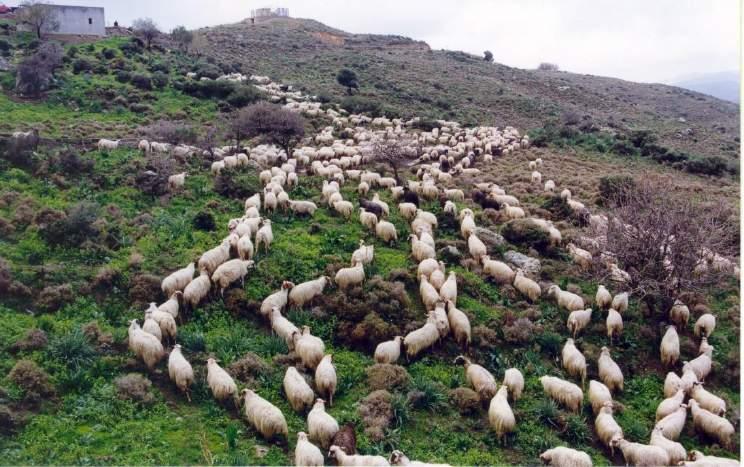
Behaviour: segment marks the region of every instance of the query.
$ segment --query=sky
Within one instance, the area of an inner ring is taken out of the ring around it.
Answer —
[[[103,6],[109,26],[117,19],[121,25],[128,25],[137,17],[152,17],[164,31],[180,25],[192,28],[235,22],[250,16],[251,8],[287,6],[292,17],[315,19],[332,27],[354,33],[374,33],[402,35],[425,41],[434,49],[460,50],[478,55],[489,49],[498,63],[521,68],[534,68],[541,62],[552,62],[566,71],[616,77],[633,81],[675,83],[696,74],[740,70],[740,21],[739,0],[376,0],[280,0],[276,3],[252,0],[53,0],[58,4]],[[7,3],[14,6],[19,1],[11,0]]]

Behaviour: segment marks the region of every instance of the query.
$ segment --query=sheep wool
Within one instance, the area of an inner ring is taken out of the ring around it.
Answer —
[[[390,464],[393,465],[419,467],[449,467],[449,464],[435,464],[417,461],[411,461],[404,453],[399,450],[394,450],[391,454],[389,460]]]
[[[132,320],[128,331],[129,335],[129,347],[137,356],[143,360],[149,370],[152,370],[155,366],[163,357],[165,353],[161,342],[154,335],[144,332],[139,326],[136,320]]]
[[[299,329],[290,321],[286,317],[282,316],[280,309],[278,307],[274,307],[269,315],[272,330],[286,342],[289,350],[294,350],[294,345],[293,336],[295,333],[299,333]]]
[[[455,363],[463,362],[465,370],[466,380],[478,394],[481,400],[484,401],[491,400],[495,395],[497,391],[497,385],[494,376],[486,369],[479,365],[472,363],[470,359],[461,355],[456,358]]]
[[[667,367],[675,365],[680,356],[680,346],[679,337],[677,333],[675,325],[669,325],[663,337],[660,346],[661,361]]]
[[[685,392],[680,388],[675,394],[670,397],[664,399],[658,406],[656,411],[655,420],[657,422],[677,410],[684,401],[685,397]]]
[[[689,403],[691,409],[694,427],[698,431],[716,440],[725,448],[730,449],[733,445],[733,437],[735,433],[734,427],[728,420],[702,408],[696,400],[692,399]]]
[[[307,421],[309,438],[324,448],[328,448],[334,436],[339,430],[338,422],[329,414],[325,410],[325,403],[323,399],[318,398],[313,406],[312,410],[308,414]]]
[[[671,440],[665,437],[661,429],[657,428],[654,428],[648,445],[660,447],[666,451],[670,460],[670,465],[678,465],[687,458],[687,453],[683,446],[679,443]]]
[[[606,322],[607,334],[611,340],[616,337],[621,335],[624,327],[623,322],[622,315],[612,308],[611,307],[608,311]]]
[[[673,372],[668,372],[665,378],[663,393],[665,398],[669,398],[675,395],[680,388],[684,391],[683,384],[681,378]],[[693,375],[694,378],[694,372]]]
[[[669,456],[665,450],[660,447],[630,442],[622,438],[612,440],[614,447],[620,448],[627,465],[644,466],[661,466],[670,464]]]
[[[598,360],[599,376],[603,383],[612,391],[623,391],[624,378],[620,368],[612,358],[609,349],[606,347],[602,347],[599,359]]]
[[[297,437],[297,442],[295,450],[295,461],[294,465],[298,467],[324,467],[324,458],[320,449],[309,441],[306,432],[298,432]]]
[[[198,277],[190,282],[185,288],[183,292],[183,299],[185,303],[189,305],[194,310],[200,302],[208,295],[212,284],[208,272],[203,270]]]
[[[260,313],[265,319],[271,313],[273,308],[277,308],[281,311],[287,304],[290,289],[294,287],[294,283],[287,281],[283,281],[280,290],[270,295],[263,300],[260,309]]]
[[[433,314],[438,331],[441,339],[449,335],[450,331],[450,326],[447,314],[444,308],[444,302],[438,301],[431,313]]]
[[[467,349],[471,341],[471,325],[469,319],[465,313],[455,307],[454,303],[447,301],[447,317],[449,322],[449,326],[452,332],[454,339],[462,348]]]
[[[502,385],[490,402],[488,414],[489,422],[492,429],[496,432],[497,438],[501,439],[507,434],[515,430],[516,421],[512,410],[508,402],[508,388],[504,385]]]
[[[535,302],[541,295],[541,289],[538,283],[531,279],[526,277],[522,271],[518,269],[515,274],[513,285],[519,292],[527,297],[531,302]]]
[[[429,258],[436,258],[436,253],[433,247],[426,243],[420,240],[415,234],[410,234],[409,238],[411,241],[411,254],[414,259],[418,262],[422,261]]]
[[[606,289],[604,285],[599,285],[595,297],[595,303],[600,309],[604,309],[610,306],[612,302],[612,297],[608,290]]]
[[[233,398],[237,397],[238,393],[237,386],[232,377],[223,369],[218,365],[215,359],[209,358],[207,362],[207,382],[216,400],[223,401],[231,397]]]
[[[351,267],[339,269],[335,276],[335,284],[342,290],[362,284],[365,278],[365,274],[362,262],[357,262]]]
[[[230,251],[231,247],[229,241],[225,240],[219,245],[203,253],[198,260],[198,266],[200,271],[206,271],[211,275],[221,264],[230,259]]]
[[[415,330],[406,335],[404,339],[404,346],[406,350],[406,354],[409,359],[415,357],[419,353],[435,344],[439,340],[440,335],[431,311],[429,314],[427,321],[422,327]]]
[[[167,313],[171,315],[174,319],[178,317],[179,307],[179,303],[183,298],[183,292],[177,290],[167,301],[157,307],[159,311]],[[190,281],[189,285],[192,283]]]
[[[714,414],[720,416],[724,416],[726,412],[726,403],[724,400],[708,391],[703,387],[703,383],[698,382],[693,384],[693,385],[690,395],[699,405],[702,408],[709,411]]]
[[[143,331],[154,336],[159,340],[162,341],[162,332],[159,325],[152,317],[152,311],[148,310],[145,313],[144,321],[142,327]]]
[[[583,393],[580,387],[574,384],[556,377],[550,376],[543,376],[540,379],[544,392],[554,400],[563,405],[573,412],[579,412],[583,398]]]
[[[323,341],[319,338],[311,334],[308,326],[304,326],[301,333],[296,331],[293,335],[294,347],[297,354],[300,358],[304,366],[308,368],[315,369],[323,358],[325,351],[325,347]]]
[[[151,303],[149,309],[147,310],[150,314],[152,319],[160,326],[162,338],[168,340],[175,340],[177,333],[177,326],[172,314],[161,310],[155,306],[155,303]]]
[[[337,385],[337,377],[335,368],[332,363],[332,355],[329,354],[324,356],[318,364],[315,370],[315,386],[319,394],[323,397],[327,398],[331,407],[333,403],[333,397],[335,393]]]
[[[551,285],[548,289],[547,296],[555,298],[559,306],[570,312],[584,309],[584,301],[580,296],[571,292],[561,290],[558,285]]]
[[[481,258],[485,256],[488,253],[485,245],[473,232],[468,238],[468,248],[471,255],[476,261],[480,262]]]
[[[614,447],[612,443],[613,439],[623,438],[623,430],[615,420],[613,415],[612,402],[605,402],[600,409],[595,419],[595,430],[599,439],[605,446],[610,447],[612,453],[614,456]]]
[[[679,300],[676,300],[669,312],[669,316],[671,321],[680,326],[686,326],[689,320],[690,312],[688,307],[684,303]]]
[[[587,453],[566,447],[559,446],[551,449],[549,449],[540,454],[540,459],[544,464],[559,467],[592,467],[593,463],[590,457]]]
[[[161,284],[161,288],[165,295],[169,297],[173,295],[176,291],[183,290],[193,278],[195,267],[193,263],[189,263],[187,266],[172,273],[164,279]]]
[[[700,381],[704,380],[712,370],[712,353],[715,347],[708,345],[706,348],[704,353],[686,363],[686,364],[695,374]]]
[[[429,278],[433,271],[440,268],[440,263],[435,260],[430,258],[420,262],[417,269],[417,278],[419,279],[423,277]]]
[[[360,208],[360,223],[368,229],[371,230],[375,229],[378,222],[378,218],[375,214],[371,212],[367,212],[364,208]]]
[[[243,260],[252,260],[254,253],[254,246],[250,234],[241,236],[237,243],[237,249],[239,258]]]
[[[716,320],[715,316],[709,313],[705,313],[699,317],[694,326],[694,333],[696,337],[709,337],[715,329],[716,324]]]
[[[283,381],[284,392],[290,404],[295,411],[299,412],[307,408],[312,406],[315,399],[315,395],[312,389],[305,379],[297,370],[294,366],[287,368]]]
[[[393,364],[397,362],[400,356],[401,350],[401,345],[403,341],[403,336],[395,336],[392,340],[383,342],[377,345],[374,355],[374,359],[376,363],[380,363]]]
[[[562,352],[562,366],[572,377],[580,377],[583,385],[586,377],[586,361],[584,356],[576,347],[573,339],[569,338],[564,345]]]
[[[714,456],[706,456],[701,451],[694,450],[689,453],[688,458],[692,461],[685,462],[684,465],[688,467],[739,467],[741,464],[739,460]]]
[[[448,275],[447,279],[441,287],[439,293],[441,300],[445,302],[450,301],[455,305],[457,301],[457,284],[456,275],[454,271],[450,271]]]
[[[181,346],[180,344],[176,344],[170,354],[168,361],[168,370],[170,379],[174,382],[180,391],[186,393],[188,399],[190,402],[190,387],[194,380],[194,373],[191,365],[182,354]]]
[[[515,272],[506,264],[500,261],[492,260],[487,254],[481,257],[484,272],[500,284],[512,284],[515,277]]]
[[[516,368],[510,368],[505,371],[503,380],[502,384],[507,387],[512,398],[512,400],[516,401],[520,399],[525,386],[523,374]]]
[[[289,304],[301,308],[306,304],[312,302],[312,300],[321,295],[331,279],[326,276],[321,276],[319,278],[298,284],[290,290],[288,298]]]
[[[587,326],[591,320],[592,310],[593,309],[589,308],[585,310],[578,310],[572,311],[569,315],[567,322],[567,326],[572,335],[573,338]]]
[[[270,440],[276,437],[283,437],[285,440],[288,436],[288,427],[284,416],[281,410],[266,400],[250,389],[243,389],[244,407],[244,414],[246,419],[252,427],[258,431],[265,439]]]
[[[606,403],[612,404],[613,400],[610,390],[601,382],[594,380],[590,380],[588,392],[588,396],[593,412],[596,416],[604,405]]]
[[[628,303],[629,295],[627,292],[623,292],[614,296],[611,304],[611,308],[615,310],[621,314],[625,312],[628,307]]]
[[[386,242],[391,244],[397,240],[397,232],[394,225],[390,222],[383,220],[376,223],[375,230],[376,236]]]
[[[374,257],[374,245],[365,245],[364,240],[360,240],[359,244],[359,248],[354,251],[352,255],[351,262],[353,264],[356,262],[360,262],[365,265],[369,264],[373,261]]]
[[[256,251],[258,254],[261,250],[261,245],[264,245],[264,250],[267,254],[271,244],[273,241],[273,233],[270,220],[267,219],[263,221],[263,226],[256,231],[255,244]]]
[[[687,416],[687,405],[681,403],[674,411],[657,422],[656,422],[655,427],[660,429],[665,437],[671,440],[677,440],[682,432]]]
[[[223,295],[226,288],[235,281],[239,280],[243,283],[249,269],[253,267],[254,263],[251,259],[246,261],[239,259],[233,259],[222,264],[216,269],[212,276],[212,280],[218,287],[219,285],[221,295]]]
[[[375,467],[381,467],[390,465],[386,459],[382,456],[362,455],[347,455],[339,446],[331,446],[329,452],[329,457],[336,460],[338,466],[344,466]]]

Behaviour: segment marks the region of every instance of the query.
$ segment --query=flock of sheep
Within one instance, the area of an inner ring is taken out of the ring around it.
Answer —
[[[569,410],[579,413],[583,405],[588,362],[573,340],[591,323],[593,313],[580,296],[552,284],[545,293],[527,272],[490,257],[483,241],[478,236],[473,210],[456,206],[466,200],[464,191],[451,187],[458,174],[479,173],[475,165],[492,163],[496,155],[529,147],[529,139],[510,127],[501,130],[493,127],[461,128],[457,123],[442,121],[431,131],[413,132],[413,121],[349,115],[343,110],[322,110],[316,102],[293,100],[298,95],[261,77],[250,78],[288,101],[286,108],[311,115],[326,113],[334,122],[290,156],[273,146],[262,145],[239,152],[235,147],[213,148],[221,159],[212,165],[212,174],[250,163],[264,168],[258,175],[265,189],[244,201],[244,215],[228,222],[228,234],[217,246],[203,253],[196,264],[191,263],[162,279],[162,290],[169,299],[163,304],[152,303],[145,313],[142,326],[132,319],[129,329],[129,347],[152,371],[166,354],[165,345],[173,344],[167,362],[170,379],[188,398],[195,372],[176,342],[178,310],[197,307],[213,292],[243,281],[261,248],[268,254],[274,237],[270,220],[261,216],[282,209],[300,216],[313,216],[317,206],[312,200],[291,200],[290,193],[299,181],[299,168],[324,179],[320,201],[349,221],[357,207],[341,195],[340,186],[352,180],[359,194],[359,222],[383,242],[394,244],[398,239],[397,227],[387,220],[391,207],[379,197],[380,190],[389,190],[401,216],[410,224],[411,257],[416,261],[421,300],[428,314],[422,327],[377,345],[373,356],[377,363],[397,363],[403,351],[410,360],[451,336],[465,352],[471,340],[471,326],[467,315],[457,308],[457,276],[436,258],[434,238],[439,221],[435,215],[420,208],[420,200],[441,200],[444,214],[457,220],[471,256],[496,283],[511,285],[531,303],[549,297],[569,313],[567,321],[568,338],[562,350],[562,366],[580,385],[551,375],[539,378],[546,395]],[[715,328],[715,316],[706,313],[695,323],[694,332],[700,339],[700,356],[683,364],[681,377],[670,371],[664,385],[665,400],[657,408],[656,424],[648,444],[628,441],[613,416],[613,394],[623,390],[623,372],[611,355],[612,339],[621,334],[629,297],[627,293],[612,294],[601,284],[595,296],[595,307],[605,311],[608,341],[597,362],[600,381],[589,381],[588,398],[595,416],[597,438],[612,452],[618,447],[629,465],[739,465],[736,460],[705,456],[696,450],[689,455],[678,441],[690,408],[695,429],[725,447],[733,446],[734,427],[725,417],[726,403],[702,386],[711,369],[713,347],[706,342]],[[324,465],[323,448],[340,465],[424,465],[395,450],[389,458],[357,454],[353,427],[342,427],[324,408],[332,403],[337,384],[336,370],[322,340],[306,326],[300,329],[281,313],[289,306],[304,307],[333,283],[341,292],[364,283],[366,266],[374,261],[374,246],[360,242],[347,267],[339,269],[333,279],[324,276],[299,284],[284,280],[280,289],[263,300],[259,313],[301,361],[301,366],[287,368],[283,383],[284,392],[293,411],[307,412],[307,432],[296,433],[295,465]],[[500,385],[488,370],[461,355],[454,362],[463,364],[467,382],[488,405],[488,422],[500,439],[515,430],[517,422],[512,407],[524,392],[524,377],[518,368],[508,368]],[[216,400],[242,402],[245,420],[266,439],[289,437],[283,412],[252,389],[239,391],[234,379],[211,357],[207,363],[207,382]],[[493,183],[478,183],[470,195],[481,207],[499,207],[509,219],[525,218],[547,233],[555,246],[563,243],[561,232],[548,220],[528,217],[518,199]],[[384,140],[400,141],[405,151],[419,166],[414,179],[403,184],[363,167],[374,158],[373,143]],[[671,325],[662,340],[660,352],[663,365],[673,366],[681,356],[677,328],[688,325],[689,309],[679,301],[670,310]],[[592,466],[588,454],[566,447],[555,447],[539,455],[546,464],[561,466]],[[557,189],[553,179],[542,184],[541,159],[528,162],[531,181],[551,193]],[[568,252],[578,266],[588,268],[594,256],[586,249],[568,243]],[[606,258],[611,280],[621,284],[629,279],[628,273]],[[143,140],[138,147],[144,151],[165,151],[178,149]],[[592,214],[590,222],[595,232],[607,229],[607,217]],[[577,211],[587,209],[565,189],[559,194]],[[171,190],[183,186],[186,172],[169,178]],[[100,140],[99,148],[116,148],[118,141]],[[339,129],[352,136],[342,140],[333,136]],[[582,246],[593,245],[594,239],[582,236]],[[184,154],[196,154],[196,148],[185,147]],[[314,385],[308,384],[303,372],[313,377]]]

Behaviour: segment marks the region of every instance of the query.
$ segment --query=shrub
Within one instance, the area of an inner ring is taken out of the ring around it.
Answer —
[[[266,364],[260,356],[252,352],[248,352],[240,359],[232,363],[228,368],[229,373],[235,378],[244,383],[253,383],[255,379],[260,378],[270,371],[270,367]]]
[[[196,79],[198,80],[203,77],[206,77],[212,80],[216,80],[222,74],[220,69],[216,66],[212,64],[199,64],[193,71],[197,74]]]
[[[47,286],[40,292],[35,301],[37,307],[44,312],[54,312],[58,310],[67,303],[71,303],[74,299],[73,289],[69,283],[56,286]]]
[[[126,55],[129,56],[137,54],[142,53],[143,49],[143,43],[140,39],[136,38],[132,38],[129,42],[125,42],[119,46],[120,50]]]
[[[19,93],[23,95],[37,96],[50,87],[56,69],[62,66],[62,48],[57,42],[49,42],[40,47],[36,53],[29,57],[19,64],[16,73],[15,89]]]
[[[126,375],[116,378],[114,382],[118,398],[124,400],[130,400],[139,403],[148,404],[154,401],[154,397],[150,390],[152,384],[149,379],[139,374],[131,373]]]
[[[537,337],[537,341],[540,346],[542,351],[547,353],[552,356],[555,356],[559,354],[561,347],[562,340],[561,336],[553,332],[547,331]]]
[[[74,73],[79,74],[79,73],[92,70],[93,66],[91,62],[84,58],[78,58],[73,62],[72,67]]]
[[[206,350],[206,338],[203,332],[199,331],[192,331],[194,332],[186,331],[181,332],[179,329],[179,340],[184,348],[192,352],[202,352]]]
[[[41,236],[51,245],[57,245],[78,246],[87,240],[91,240],[95,238],[99,235],[99,231],[95,224],[98,219],[99,206],[94,203],[85,201],[76,204],[68,211],[65,218],[55,221],[45,228],[40,230]]]
[[[6,56],[10,55],[10,52],[12,48],[12,46],[7,40],[1,39],[0,40],[0,55]]]
[[[412,128],[428,132],[432,131],[435,128],[439,127],[439,124],[435,120],[426,118],[421,118],[412,123]]]
[[[57,158],[57,163],[61,172],[67,175],[73,176],[78,174],[91,172],[94,166],[94,160],[80,157],[77,152],[74,152],[70,150],[63,150]]]
[[[113,59],[116,55],[116,51],[112,49],[107,48],[103,48],[102,50],[102,54],[104,58],[109,59]]]
[[[538,401],[533,410],[533,415],[537,421],[546,425],[557,427],[560,421],[560,415],[558,407],[554,401],[550,399],[545,399],[543,398]]]
[[[161,278],[150,274],[140,274],[135,276],[130,280],[129,289],[129,299],[133,308],[146,308],[149,303],[153,300],[153,297],[158,297],[162,294],[161,287]]]
[[[343,108],[352,113],[363,113],[372,116],[380,116],[382,112],[382,107],[378,101],[358,96],[348,96],[342,100],[341,105]]]
[[[245,107],[246,105],[254,103],[262,99],[262,94],[256,87],[249,85],[243,85],[235,88],[226,98],[227,102],[232,106],[238,108]]]
[[[687,160],[684,165],[686,172],[716,176],[720,176],[729,170],[726,162],[721,156],[713,156],[704,158],[694,159]]]
[[[542,208],[548,210],[555,216],[560,219],[569,219],[573,217],[574,213],[566,200],[559,196],[555,195],[550,198],[544,203],[543,202]]]
[[[122,83],[125,83],[130,82],[131,78],[131,73],[127,71],[123,70],[121,70],[116,73],[116,80]]]
[[[508,222],[503,228],[501,233],[505,239],[514,244],[519,244],[531,247],[542,253],[548,251],[550,247],[550,241],[549,234],[537,225],[530,219],[515,219]]]
[[[251,174],[223,171],[215,177],[214,184],[214,190],[221,196],[244,199],[261,190],[259,180],[255,174]]]
[[[422,377],[417,377],[413,379],[412,390],[408,394],[408,400],[413,408],[422,410],[435,411],[442,409],[446,404],[447,397],[444,392],[442,385],[438,383]]]
[[[91,345],[89,339],[80,328],[77,328],[64,335],[56,337],[49,345],[48,354],[52,359],[56,360],[65,365],[69,369],[73,371],[78,371],[84,369],[89,366],[96,356],[96,351]]]
[[[151,80],[152,78],[152,83],[156,88],[161,89],[167,86],[169,80],[168,75],[162,72],[158,71],[152,74]]]
[[[553,63],[543,62],[538,65],[537,69],[543,71],[558,71],[559,69],[558,65]]]
[[[143,132],[152,139],[159,141],[164,141],[171,144],[176,145],[184,143],[192,143],[196,140],[197,136],[195,128],[191,125],[186,123],[170,121],[171,120],[160,120],[143,128]],[[165,166],[159,168],[169,169],[167,160],[161,159],[153,159],[148,162],[152,165]]]
[[[140,89],[147,90],[152,90],[152,81],[150,77],[142,74],[132,74],[131,79],[131,84]]]
[[[24,401],[31,403],[38,403],[44,398],[53,394],[54,390],[53,386],[49,383],[49,377],[46,372],[37,366],[35,362],[28,360],[18,360],[9,373],[8,378],[23,391]]]
[[[512,324],[503,326],[504,337],[507,342],[512,343],[525,344],[533,341],[538,327],[525,317],[521,317]]]
[[[20,352],[32,350],[39,350],[45,347],[48,342],[47,335],[43,330],[34,328],[35,329],[29,329],[24,337],[15,342],[10,348],[11,351],[16,352]]]
[[[378,390],[371,393],[359,402],[358,409],[359,414],[365,427],[365,434],[374,442],[378,442],[384,439],[385,435],[385,431],[390,425],[394,415],[392,404],[392,396],[388,391],[382,390]]]
[[[210,212],[204,211],[199,211],[195,216],[192,223],[195,229],[205,231],[213,231],[216,229],[216,225],[214,217]]]
[[[635,181],[630,175],[608,175],[600,178],[599,185],[600,199],[603,205],[610,206],[622,201],[630,190],[636,186]]]
[[[591,433],[585,418],[575,414],[571,414],[566,418],[565,427],[563,434],[563,438],[570,442],[573,445],[581,445],[589,443],[591,439]]]
[[[152,111],[152,107],[148,104],[134,102],[136,103],[130,103],[129,108],[132,112],[144,114]]]
[[[260,138],[267,142],[275,144],[285,150],[286,154],[291,154],[291,147],[304,137],[304,119],[298,114],[283,108],[278,105],[265,102],[260,102],[244,108],[235,113],[230,123],[232,133],[238,143],[243,137]]]
[[[410,418],[409,405],[406,397],[399,393],[392,394],[391,404],[393,412],[393,422],[395,427],[398,428],[402,427]]]
[[[464,387],[459,387],[449,392],[449,400],[457,409],[462,415],[471,415],[477,413],[482,404],[477,393],[472,389]]]
[[[369,387],[374,390],[384,389],[389,390],[396,388],[404,388],[410,383],[410,377],[406,369],[402,366],[391,364],[380,364],[378,363],[371,366],[366,369],[367,381]]]

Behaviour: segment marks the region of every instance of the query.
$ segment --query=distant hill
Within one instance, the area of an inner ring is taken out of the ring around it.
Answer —
[[[340,68],[352,68],[359,77],[358,100],[377,103],[385,114],[408,116],[417,115],[455,119],[463,123],[483,123],[515,126],[523,130],[541,127],[547,122],[570,115],[599,128],[650,130],[669,148],[703,156],[720,155],[738,162],[739,106],[733,103],[677,87],[659,84],[642,84],[611,78],[556,71],[525,70],[484,61],[482,57],[456,51],[432,50],[426,43],[399,36],[353,34],[338,30],[313,20],[290,18],[276,18],[251,24],[249,20],[227,25],[205,28],[197,31],[197,50],[202,54],[248,73],[267,74],[274,80],[294,85],[308,92],[337,101],[345,98],[345,89],[336,83],[335,77]]]
[[[740,76],[738,71],[725,71],[723,72],[700,74],[683,79],[673,84],[676,86],[709,95],[724,100],[730,101],[738,104],[740,100]]]

